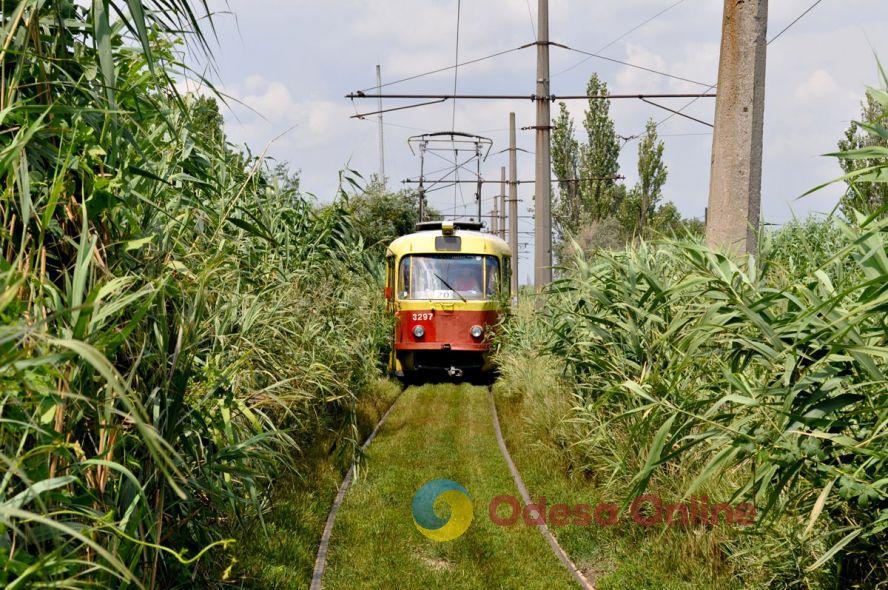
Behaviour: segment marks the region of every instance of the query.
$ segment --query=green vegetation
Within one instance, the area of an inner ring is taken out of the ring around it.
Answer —
[[[745,587],[847,587],[884,580],[885,513],[886,424],[888,393],[885,296],[888,288],[888,222],[869,219],[853,225],[837,221],[792,226],[770,239],[771,249],[740,264],[691,241],[664,241],[615,252],[601,252],[591,259],[577,257],[548,300],[545,311],[508,325],[500,358],[503,391],[531,406],[525,413],[546,418],[531,432],[548,432],[548,444],[571,475],[591,481],[601,496],[626,500],[648,491],[676,501],[703,493],[720,502],[751,500],[759,508],[756,528],[742,532],[726,529],[703,562],[727,560],[733,577]],[[672,530],[661,541],[673,551],[670,569],[686,558]],[[796,245],[794,238],[819,233],[821,238]],[[716,534],[692,529],[685,536]],[[544,389],[528,384],[554,383]]]
[[[845,173],[852,176],[847,179],[847,190],[841,202],[841,207],[846,216],[851,217],[854,211],[868,213],[876,211],[888,204],[888,185],[884,182],[855,182],[858,174],[880,169],[880,163],[885,159],[885,151],[888,147],[888,133],[885,128],[885,120],[888,115],[888,103],[884,90],[870,89],[863,101],[859,121],[852,121],[844,136],[838,143],[841,153],[839,161]],[[883,88],[888,88],[888,75],[880,66],[879,71]]]
[[[296,477],[287,477],[278,481],[269,502],[271,508],[261,521],[257,519],[250,522],[240,534],[233,577],[242,579],[247,587],[256,589],[305,588],[309,586],[322,530],[342,478],[342,467],[329,452],[336,443],[336,432],[331,431],[320,441],[313,445],[313,455]],[[365,440],[385,412],[401,392],[401,388],[393,382],[381,379],[357,400],[356,411],[360,440]]]
[[[583,433],[570,422],[575,397],[569,385],[560,375],[555,359],[550,356],[535,357],[507,352],[501,358],[506,375],[495,387],[500,418],[507,444],[532,498],[536,501],[544,497],[550,507],[557,503],[598,505],[604,503],[620,503],[626,492],[617,485],[602,485],[603,478],[594,477],[573,463],[574,456],[565,449]],[[721,530],[647,529],[624,518],[617,526],[602,526],[593,521],[587,526],[555,526],[549,522],[561,545],[596,588],[603,590],[691,590],[704,589],[723,590],[742,587],[730,577],[731,569],[724,559],[717,558],[724,536]],[[519,312],[526,317],[531,310],[526,307]]]
[[[502,527],[491,523],[487,508],[494,496],[518,494],[497,446],[486,389],[464,385],[429,385],[405,390],[370,449],[366,473],[349,490],[333,531],[327,572],[324,580],[326,588],[390,588],[395,585],[407,588],[573,588],[571,579],[536,528],[524,526]],[[475,516],[467,532],[453,541],[441,543],[425,538],[414,526],[410,507],[413,495],[427,480],[449,478],[463,485],[471,493]]]
[[[407,191],[389,192],[375,176],[373,180],[365,189],[347,199],[345,207],[353,221],[355,230],[372,251],[382,257],[388,244],[397,237],[413,232],[419,219],[418,192]],[[440,215],[435,209],[426,207],[423,218],[427,221],[440,219]]]
[[[416,202],[373,183],[365,192],[348,172],[332,205],[320,207],[300,192],[298,176],[228,144],[215,99],[178,93],[172,72],[183,72],[182,47],[209,53],[203,30],[213,19],[187,0],[18,0],[0,10],[0,250],[0,584],[15,587],[278,587],[305,584],[328,505],[361,440],[398,392],[379,375],[391,326],[380,299],[380,247],[413,225]],[[765,238],[759,259],[732,260],[689,239],[644,243],[653,226],[679,228],[675,207],[662,203],[663,147],[651,125],[639,144],[639,184],[631,189],[611,180],[569,184],[565,178],[615,175],[619,147],[606,101],[592,101],[584,122],[590,141],[581,145],[564,108],[556,122],[553,164],[560,179],[559,228],[582,247],[561,250],[567,269],[538,314],[520,314],[504,326],[499,357],[506,428],[535,496],[624,500],[648,490],[676,500],[695,494],[757,504],[760,519],[752,529],[563,529],[562,541],[604,588],[789,587],[870,587],[885,580],[888,257],[886,89],[870,90],[865,115],[841,144],[849,193],[842,204],[848,221],[794,223]],[[534,528],[497,528],[487,517],[487,504],[494,495],[517,493],[497,450],[484,391],[463,385],[409,389],[371,452],[371,459],[349,496],[334,534],[327,587],[457,586],[567,587],[571,581]],[[475,523],[463,537],[445,545],[426,540],[413,526],[408,501],[422,482],[446,475],[468,487],[475,499]],[[589,94],[607,91],[594,77]]]
[[[508,415],[524,417],[516,448],[528,440],[540,440],[533,452],[519,453],[536,494],[589,496],[627,503],[645,492],[676,502],[704,494],[716,502],[752,502],[758,510],[755,527],[665,526],[642,530],[632,526],[586,532],[566,529],[560,536],[576,559],[602,569],[601,588],[700,587],[700,572],[718,588],[729,584],[746,588],[869,588],[884,585],[888,493],[886,489],[888,390],[888,208],[882,201],[888,170],[884,113],[888,107],[888,77],[882,72],[883,89],[869,89],[865,122],[854,125],[836,156],[845,167],[848,192],[842,204],[848,218],[793,222],[763,236],[760,255],[736,261],[691,239],[667,239],[590,253],[574,252],[539,310],[516,315],[504,326],[498,360],[503,376],[496,388]]]
[[[0,99],[0,173],[3,179],[0,207],[0,462],[0,585],[75,587],[206,587],[234,575],[234,557],[243,551],[226,540],[261,519],[273,484],[311,474],[319,453],[337,469],[351,462],[359,438],[361,397],[375,386],[388,326],[380,305],[377,261],[366,249],[342,203],[321,210],[299,194],[293,177],[227,145],[215,100],[178,95],[170,73],[183,70],[177,47],[186,36],[196,51],[207,50],[199,24],[211,25],[184,0],[79,2],[22,0],[2,10],[2,95]]]

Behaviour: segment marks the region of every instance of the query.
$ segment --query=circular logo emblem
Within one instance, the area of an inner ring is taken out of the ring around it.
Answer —
[[[469,527],[473,517],[473,509],[470,495],[464,487],[453,481],[445,479],[437,479],[426,483],[415,494],[412,501],[412,512],[415,525],[422,534],[431,539],[440,542],[452,541],[462,535]],[[440,509],[449,508],[449,516],[441,517],[435,507]]]

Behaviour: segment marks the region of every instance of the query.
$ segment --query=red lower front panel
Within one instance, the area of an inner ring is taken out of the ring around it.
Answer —
[[[400,351],[421,350],[485,351],[489,349],[488,335],[497,320],[498,311],[464,311],[427,310],[423,311],[398,311],[395,333],[395,349]],[[480,338],[473,338],[469,330],[476,325],[481,326],[484,331]],[[424,336],[417,339],[413,330],[416,325],[423,326]]]

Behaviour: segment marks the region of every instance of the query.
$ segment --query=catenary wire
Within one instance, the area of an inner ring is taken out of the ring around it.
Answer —
[[[530,3],[530,0],[525,0],[527,5],[528,13],[530,19],[530,23],[532,28],[532,35],[535,41],[537,40],[537,28],[534,19],[533,14]]]
[[[455,49],[455,59],[453,89],[453,94],[456,95],[458,84],[459,60],[460,27],[461,15],[461,0],[457,0],[456,30]],[[454,149],[454,170],[457,182],[457,186],[454,187],[454,205],[456,205],[457,192],[465,205],[465,199],[462,192],[462,186],[459,182],[458,152]],[[457,103],[455,98],[452,105],[452,112],[451,131],[455,131],[455,122]],[[456,147],[451,135],[451,142],[454,148]]]

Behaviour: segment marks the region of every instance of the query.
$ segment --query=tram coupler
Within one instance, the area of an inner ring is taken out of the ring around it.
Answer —
[[[448,376],[452,378],[459,378],[463,376],[463,370],[457,367],[451,366],[447,371]]]

